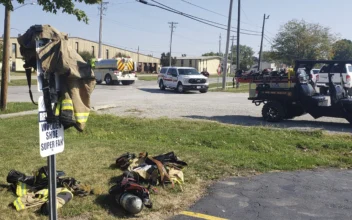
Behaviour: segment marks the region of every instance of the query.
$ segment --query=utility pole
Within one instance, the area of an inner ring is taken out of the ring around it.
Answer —
[[[169,56],[170,54],[169,61],[169,66],[172,66],[172,54],[171,56],[172,48],[172,39],[174,28],[176,28],[176,27],[175,25],[179,23],[175,22],[170,22],[168,23],[172,25],[170,26],[171,30],[170,43],[170,52]]]
[[[9,71],[10,73],[9,66],[9,58],[10,38],[10,10],[8,6],[5,6],[5,13],[4,28],[3,49],[3,55],[2,70],[1,75],[2,73],[1,84],[1,89],[0,106],[2,111],[5,111],[7,107],[7,99],[8,81]]]
[[[267,19],[269,19],[270,15],[266,16],[264,13],[263,20],[262,32],[261,41],[260,50],[259,54],[258,65],[258,71],[260,70],[261,66],[261,59],[262,53],[263,39],[264,35],[265,21]]]
[[[220,32],[219,39],[219,56],[221,56],[221,34]]]
[[[240,70],[240,22],[241,18],[240,14],[241,10],[240,11],[241,7],[241,0],[238,0],[238,17],[237,21],[238,19],[237,28],[237,39],[236,56],[236,69],[237,71]]]
[[[106,11],[106,9],[105,5],[109,3],[110,2],[105,2],[102,0],[100,6],[99,11],[100,9],[100,18],[99,35],[99,45],[98,54],[98,58],[102,58],[102,27],[103,13],[105,9]]]
[[[232,68],[231,68],[233,60],[233,52],[234,40],[235,36],[231,36],[232,45],[231,48],[231,60],[230,71],[230,75],[232,72]]]
[[[231,20],[232,12],[233,0],[230,0],[229,14],[228,19],[227,35],[226,44],[225,54],[224,61],[224,67],[225,73],[223,73],[223,77],[222,86],[223,89],[226,89],[226,78],[228,57],[229,45],[230,36],[231,26]]]

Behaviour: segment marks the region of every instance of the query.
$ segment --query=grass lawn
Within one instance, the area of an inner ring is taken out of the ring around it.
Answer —
[[[330,135],[324,134],[320,131],[299,131],[271,129],[259,127],[246,127],[227,125],[213,122],[161,119],[146,119],[93,114],[90,118],[86,129],[83,133],[79,133],[72,128],[65,132],[65,151],[57,156],[57,169],[65,171],[68,176],[75,177],[83,183],[91,185],[96,191],[95,195],[82,198],[76,197],[59,211],[59,217],[67,219],[72,217],[79,216],[83,219],[117,219],[121,217],[121,212],[115,212],[107,195],[113,177],[118,176],[121,172],[109,166],[115,162],[116,157],[128,151],[136,153],[147,151],[151,155],[155,155],[173,151],[183,160],[190,165],[184,170],[185,178],[184,193],[177,188],[164,190],[158,186],[160,193],[150,195],[155,207],[151,210],[144,209],[137,219],[164,219],[168,216],[183,210],[193,202],[200,197],[208,182],[226,176],[242,175],[250,171],[261,172],[267,172],[273,170],[287,170],[308,169],[318,167],[350,167],[352,163],[351,145],[352,137],[347,135]],[[0,148],[0,173],[1,177],[0,184],[5,184],[7,174],[12,168],[29,174],[37,168],[46,164],[46,160],[39,156],[37,115],[28,116],[0,120],[0,133],[1,137]],[[16,198],[13,194],[0,186],[0,207],[1,219],[48,219],[35,213],[31,209],[17,212],[7,206]],[[306,152],[296,146],[300,145],[307,148]]]
[[[156,73],[155,75],[151,75],[145,76],[141,75],[137,75],[138,79],[138,80],[149,81],[157,81],[158,76],[157,75]]]
[[[221,80],[222,79],[222,75],[212,74],[208,77],[211,78],[218,78],[218,76]],[[226,77],[233,77],[234,75],[235,74],[230,74]]]
[[[10,86],[27,86],[28,84],[27,85],[27,80],[25,79],[22,79],[18,80],[11,80],[11,82],[7,85]],[[36,87],[37,83],[37,80],[32,79],[31,81],[32,87],[32,89]],[[0,87],[1,85],[1,79],[0,81]]]
[[[227,82],[226,85],[231,87],[228,87],[224,90],[222,89],[222,85],[221,81],[218,85],[218,83],[215,83],[209,84],[209,88],[211,88],[207,91],[216,92],[224,92],[241,93],[248,93],[249,89],[249,87],[248,83],[241,83],[239,87],[240,88],[234,88],[231,86],[233,86],[232,82]]]
[[[11,72],[10,75],[13,76],[21,76],[25,77],[26,75],[25,71],[21,72]],[[33,72],[32,75],[33,78],[35,75],[35,78],[37,73],[35,72]]]
[[[8,103],[7,104],[7,110],[3,111],[0,111],[0,115],[3,114],[13,113],[25,111],[37,109],[38,107],[32,103],[28,102],[10,102]]]

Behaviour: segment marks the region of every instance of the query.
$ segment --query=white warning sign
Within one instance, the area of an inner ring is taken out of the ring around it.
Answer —
[[[40,96],[38,102],[39,131],[40,143],[40,153],[41,157],[45,157],[59,153],[63,152],[64,150],[64,129],[61,123],[47,123],[46,120],[46,114],[43,96]]]

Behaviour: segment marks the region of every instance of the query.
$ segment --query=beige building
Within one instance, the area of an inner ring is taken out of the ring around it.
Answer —
[[[112,59],[119,53],[129,56],[136,62],[139,62],[138,72],[152,72],[157,71],[160,65],[160,58],[153,57],[148,55],[142,54],[127,50],[122,49],[114,46],[103,44],[102,47],[102,59]],[[86,51],[90,53],[98,59],[98,52],[99,44],[96,42],[81,38],[77,37],[69,37],[69,45],[73,48],[78,52]],[[10,42],[10,55],[11,71],[24,71],[23,66],[24,62],[23,62],[21,54],[20,55],[19,45],[16,37],[11,37]],[[1,37],[0,41],[2,41]]]
[[[186,67],[192,67],[196,68],[199,72],[202,72],[204,68],[205,69],[210,73],[208,74],[217,74],[217,72],[220,62],[221,64],[222,57],[218,56],[201,56],[197,57],[176,57],[176,62],[175,66]],[[229,68],[230,64],[228,64]]]

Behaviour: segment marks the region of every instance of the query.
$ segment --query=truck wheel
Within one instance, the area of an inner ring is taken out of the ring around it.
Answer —
[[[123,84],[121,85],[130,85],[132,83],[130,81],[124,80],[120,82]]]
[[[166,87],[164,85],[163,80],[160,80],[159,85],[160,90],[165,90]]]
[[[203,89],[205,90],[200,90],[200,93],[207,93],[208,89]]]
[[[96,80],[96,84],[101,84],[103,82],[100,80]]]
[[[176,88],[179,93],[184,93],[184,88],[182,84],[183,83],[178,83],[177,88]]]
[[[107,85],[112,85],[113,83],[113,82],[112,78],[110,74],[106,74],[104,81],[105,81]]]
[[[284,119],[285,115],[284,107],[278,102],[268,102],[263,106],[262,113],[263,118],[267,121],[272,122],[278,122]]]

